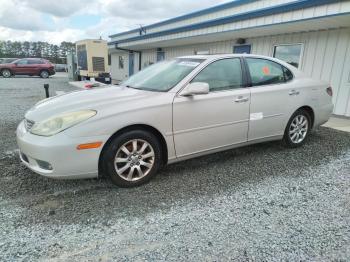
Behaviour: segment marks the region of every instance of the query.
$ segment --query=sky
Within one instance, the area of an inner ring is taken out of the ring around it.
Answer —
[[[0,0],[0,40],[23,41],[46,41],[57,45],[63,41],[69,41],[73,42],[87,38],[99,38],[100,36],[104,39],[109,40],[108,36],[120,32],[137,28],[141,25],[146,25],[223,3],[230,1],[228,0]]]

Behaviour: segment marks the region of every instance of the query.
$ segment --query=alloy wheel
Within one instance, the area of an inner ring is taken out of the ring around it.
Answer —
[[[294,144],[298,144],[302,142],[303,142],[307,135],[309,126],[309,122],[306,116],[302,115],[297,115],[293,120],[291,123],[289,131],[289,135],[290,139]]]
[[[134,139],[128,141],[119,148],[115,157],[114,162],[115,169],[119,177],[127,181],[137,181],[148,175],[154,165],[155,157],[154,149],[152,147],[147,141],[139,139]]]
[[[2,73],[3,77],[7,78],[11,76],[11,72],[8,70],[6,69],[2,71]]]
[[[48,78],[49,76],[48,72],[46,71],[42,71],[40,75],[42,78]]]

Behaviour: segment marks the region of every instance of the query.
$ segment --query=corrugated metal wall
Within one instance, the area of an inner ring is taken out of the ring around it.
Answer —
[[[247,42],[252,45],[252,53],[257,54],[272,56],[275,45],[284,44],[303,43],[303,51],[300,69],[309,75],[330,82],[334,90],[335,114],[350,116],[350,29],[335,29],[333,30],[328,30],[271,36],[262,37],[247,39]],[[228,53],[232,53],[235,40],[225,41],[178,47],[164,48],[166,59],[187,55],[192,55],[197,51],[208,51],[212,54]],[[156,62],[156,49],[143,51],[142,58],[143,62],[143,66]]]

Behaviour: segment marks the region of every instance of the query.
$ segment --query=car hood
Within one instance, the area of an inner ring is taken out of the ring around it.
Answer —
[[[49,98],[39,102],[25,114],[25,118],[37,122],[62,113],[83,110],[95,110],[99,113],[99,110],[107,110],[111,112],[121,110],[125,111],[132,110],[135,104],[139,105],[145,100],[152,99],[156,96],[164,94],[160,92],[153,92],[140,90],[119,86],[111,86],[103,88],[77,91]]]

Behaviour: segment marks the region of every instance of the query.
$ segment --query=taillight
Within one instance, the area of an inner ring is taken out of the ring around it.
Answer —
[[[333,92],[332,87],[328,87],[326,90],[328,95],[332,97],[333,96]]]

